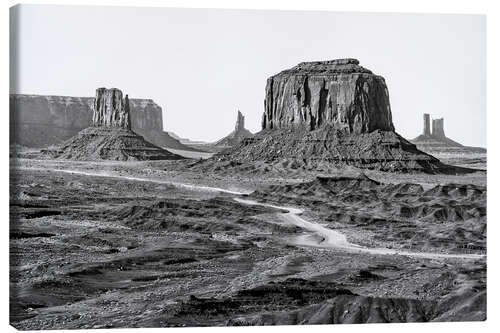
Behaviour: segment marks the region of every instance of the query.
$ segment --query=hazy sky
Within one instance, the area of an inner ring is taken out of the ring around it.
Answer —
[[[359,59],[361,65],[384,77],[388,86],[394,123],[397,131],[410,140],[422,132],[422,113],[430,113],[433,118],[443,117],[447,136],[466,145],[486,146],[486,17],[481,15],[396,14],[199,9],[52,6],[45,5],[24,5],[20,8],[18,76],[11,90],[17,93],[81,96],[94,96],[96,87],[117,87],[132,98],[151,98],[163,108],[164,129],[194,140],[214,141],[229,133],[234,127],[238,108],[245,115],[247,128],[253,132],[260,130],[266,78],[303,61],[324,60],[349,57]]]

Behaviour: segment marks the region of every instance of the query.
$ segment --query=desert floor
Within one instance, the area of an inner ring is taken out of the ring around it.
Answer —
[[[11,324],[20,329],[250,325],[482,320],[486,319],[486,171],[464,175],[396,174],[345,169],[320,175],[308,172],[285,173],[280,170],[236,172],[201,173],[193,160],[157,162],[84,162],[53,160],[11,159],[11,217],[10,242]],[[486,169],[485,156],[469,158],[450,156],[448,162],[458,165]]]

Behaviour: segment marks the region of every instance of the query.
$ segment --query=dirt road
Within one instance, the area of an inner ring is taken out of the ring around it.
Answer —
[[[362,252],[377,255],[396,255],[425,258],[430,259],[453,259],[476,260],[486,257],[482,254],[455,254],[424,252],[418,252],[402,251],[385,248],[370,248],[364,247],[348,242],[346,236],[341,233],[331,229],[324,227],[320,224],[308,221],[299,216],[303,211],[300,209],[292,207],[283,207],[270,204],[257,202],[252,200],[243,199],[235,197],[234,200],[240,203],[251,205],[258,205],[287,211],[287,213],[280,213],[284,220],[289,223],[314,233],[320,236],[322,240],[318,242],[314,242],[309,238],[302,238],[299,245],[333,248],[358,253]],[[239,195],[249,194],[249,192],[237,191],[229,190],[217,187],[205,186],[160,180],[127,176],[109,173],[96,173],[84,171],[60,169],[32,168],[27,167],[20,167],[21,170],[41,170],[91,176],[117,178],[135,181],[159,183],[164,184],[168,184],[176,187],[198,191],[218,192]]]

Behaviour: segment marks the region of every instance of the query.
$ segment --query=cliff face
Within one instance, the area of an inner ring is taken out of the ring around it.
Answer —
[[[162,108],[158,105],[151,99],[130,99],[129,104],[130,102],[132,129],[136,131],[139,130],[150,130],[163,131]]]
[[[375,75],[370,71],[362,67],[356,59],[340,59],[331,61],[313,62],[305,62],[271,77],[267,80],[265,101],[265,110],[262,122],[262,129],[275,129],[304,126],[312,131],[326,124],[332,125],[336,128],[345,130],[349,133],[368,133],[378,129],[389,131],[394,131],[392,120],[388,91],[383,77]]]
[[[75,135],[83,129],[92,125],[93,114],[92,110],[94,98],[86,97],[53,96],[10,94],[10,127],[11,142],[15,142],[28,147],[44,147],[64,141]],[[184,150],[193,150],[163,132],[162,109],[152,99],[129,99],[130,117],[130,125],[132,130],[158,146]]]
[[[123,100],[122,92],[115,88],[110,89],[102,88],[98,88],[96,91],[96,96],[93,103],[93,114],[92,125],[96,126],[117,127],[131,130],[130,119],[130,112],[128,94]]]

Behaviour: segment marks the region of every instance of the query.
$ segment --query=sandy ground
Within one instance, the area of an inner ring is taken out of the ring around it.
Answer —
[[[173,153],[187,158],[194,159],[207,159],[213,156],[214,154],[215,153],[207,152],[199,152],[183,150],[168,148],[165,147],[163,148]]]
[[[478,230],[476,226],[485,224],[485,172],[465,176],[413,175],[364,172],[369,178],[385,183],[398,184],[409,182],[422,185],[426,195],[411,194],[406,187],[388,188],[381,186],[345,193],[329,185],[328,191],[303,183],[314,180],[317,175],[297,174],[284,178],[272,172],[265,175],[219,173],[208,176],[188,170],[189,162],[147,162],[113,163],[23,160],[19,159],[11,162],[11,324],[20,329],[243,325],[471,320],[484,320],[486,316],[486,287],[485,228]],[[336,199],[351,205],[353,212],[365,212],[358,207],[375,207],[392,229],[381,228],[377,219],[353,223],[337,216]],[[441,240],[448,239],[446,248],[412,238],[415,244],[411,250],[406,247],[409,223]],[[440,203],[453,204],[456,210],[437,222],[441,215],[427,209]],[[419,205],[426,216],[409,215],[400,206]],[[455,191],[435,190],[436,185],[449,183],[467,184]],[[464,250],[448,237],[457,233],[470,245]],[[388,217],[403,213],[405,219],[388,223]],[[344,170],[331,176],[360,174],[355,170]]]

